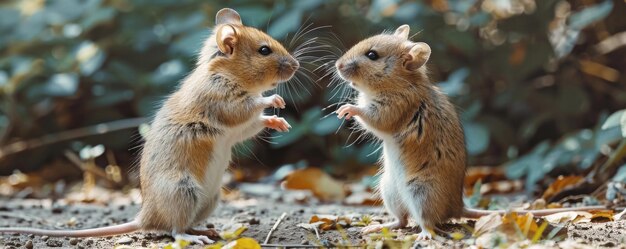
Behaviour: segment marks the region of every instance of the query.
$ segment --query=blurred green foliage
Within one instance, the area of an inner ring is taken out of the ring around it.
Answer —
[[[165,95],[174,90],[178,82],[194,65],[195,56],[212,25],[215,12],[224,6],[234,8],[241,14],[245,24],[263,29],[280,40],[291,41],[295,32],[310,23],[310,28],[332,25],[310,34],[326,36],[325,42],[335,48],[318,54],[338,54],[365,37],[408,23],[412,29],[413,39],[429,43],[434,51],[429,64],[432,78],[453,100],[458,107],[464,124],[471,164],[499,164],[511,160],[510,177],[528,176],[531,183],[558,166],[578,165],[582,169],[590,167],[606,145],[621,139],[619,128],[601,130],[598,125],[610,113],[626,106],[626,79],[620,75],[626,71],[626,48],[601,44],[626,29],[626,4],[620,0],[567,1],[563,0],[428,0],[422,1],[376,0],[328,1],[318,0],[295,1],[241,0],[224,1],[202,0],[29,0],[3,2],[0,7],[0,142],[4,144],[109,121],[151,115]],[[288,100],[289,108],[282,113],[294,127],[290,133],[271,134],[270,145],[261,140],[248,142],[240,150],[239,164],[272,166],[304,160],[340,173],[377,161],[377,145],[350,132],[326,107],[342,99],[345,89],[328,87],[328,78],[316,82],[306,81],[277,90]],[[78,150],[88,144],[104,143],[109,148],[131,160],[138,144],[135,132],[127,130],[62,143],[2,158],[0,172],[6,173],[15,168],[29,169],[61,157],[61,151],[67,148]],[[292,45],[290,50],[310,38],[305,37]],[[315,81],[326,72],[318,71]]]

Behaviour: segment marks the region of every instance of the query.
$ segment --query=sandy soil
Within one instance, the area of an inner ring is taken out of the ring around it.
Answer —
[[[284,211],[287,215],[273,235],[269,243],[285,245],[324,245],[329,246],[342,242],[343,238],[347,238],[351,244],[362,244],[368,239],[361,236],[359,227],[350,227],[341,232],[334,230],[321,232],[319,240],[312,232],[296,226],[300,223],[307,223],[312,215],[327,214],[336,215],[369,214],[382,222],[391,218],[379,207],[358,207],[335,205],[307,205],[289,204],[263,199],[249,199],[241,201],[236,201],[222,204],[203,226],[220,228],[235,223],[245,223],[248,228],[242,235],[263,242],[271,228]],[[126,204],[97,205],[83,204],[51,204],[51,200],[13,199],[0,199],[0,227],[12,226],[31,227],[54,229],[75,229],[99,227],[130,221],[139,210],[139,205],[130,203]],[[7,248],[111,248],[117,244],[123,244],[135,247],[162,247],[174,241],[168,235],[153,233],[135,233],[126,235],[103,238],[81,238],[81,239],[11,234],[0,235],[0,244]],[[626,222],[610,222],[593,224],[577,224],[568,227],[567,234],[568,239],[584,244],[607,247],[619,246],[626,238]],[[439,248],[460,247],[459,243],[449,239],[441,241],[424,242],[423,246],[433,246]],[[448,225],[442,228],[448,232],[464,232],[461,225]],[[396,232],[399,234],[416,233],[416,228],[409,228]],[[194,245],[188,248],[202,248],[202,246]]]

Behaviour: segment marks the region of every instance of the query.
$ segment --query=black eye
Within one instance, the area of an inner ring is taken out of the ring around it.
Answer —
[[[258,52],[262,55],[266,56],[272,53],[272,51],[269,47],[265,46],[263,46],[259,48]]]
[[[371,50],[367,52],[366,55],[370,60],[377,60],[379,57],[377,53],[375,51]]]

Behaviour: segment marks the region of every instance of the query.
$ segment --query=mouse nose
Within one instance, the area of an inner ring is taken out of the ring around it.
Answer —
[[[336,67],[340,70],[343,70],[344,68],[344,64],[342,63],[337,63]]]
[[[300,67],[299,62],[292,57],[283,57],[285,58],[280,59],[280,64],[281,68],[288,69],[290,69],[291,71],[295,71]]]

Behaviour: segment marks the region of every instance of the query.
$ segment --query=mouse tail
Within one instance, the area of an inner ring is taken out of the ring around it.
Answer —
[[[462,217],[471,218],[479,218],[487,215],[496,214],[503,215],[507,213],[514,212],[520,214],[525,214],[530,213],[534,215],[532,216],[540,217],[562,212],[579,211],[607,210],[607,207],[600,205],[594,206],[585,206],[581,207],[561,208],[547,209],[533,210],[509,210],[511,211],[503,210],[483,210],[475,209],[464,207],[463,210]]]
[[[117,225],[109,226],[105,227],[88,229],[78,230],[51,230],[31,228],[18,227],[14,228],[8,227],[4,227],[0,228],[0,234],[5,233],[34,234],[32,235],[43,235],[55,237],[101,237],[110,236],[129,233],[140,229],[139,221],[133,220],[133,221]]]

